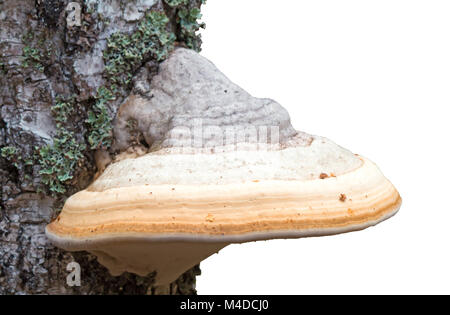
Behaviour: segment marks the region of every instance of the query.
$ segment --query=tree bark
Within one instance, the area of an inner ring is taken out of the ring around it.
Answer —
[[[195,277],[201,273],[197,266],[188,271],[167,288],[154,288],[152,275],[141,277],[130,274],[114,277],[89,253],[71,253],[60,250],[49,243],[44,232],[45,226],[56,217],[68,196],[88,186],[101,166],[99,156],[119,154],[111,149],[113,131],[110,126],[118,107],[133,88],[133,78],[145,69],[146,73],[157,73],[158,65],[175,44],[199,50],[201,41],[196,32],[203,25],[197,22],[201,0],[0,0],[0,222],[0,294],[195,294]],[[167,22],[160,22],[163,27],[150,35],[135,42],[132,36],[141,27],[149,27],[144,22],[154,23],[154,18],[167,17]],[[71,261],[81,265],[81,286],[69,286],[66,280],[69,273],[66,268]],[[121,48],[135,54],[125,68],[117,61],[122,55]],[[158,51],[148,50],[139,43],[157,42]],[[110,38],[121,39],[119,49]],[[111,92],[111,96],[103,97],[103,90]],[[151,17],[152,11],[160,14]],[[164,41],[167,34],[171,40]]]

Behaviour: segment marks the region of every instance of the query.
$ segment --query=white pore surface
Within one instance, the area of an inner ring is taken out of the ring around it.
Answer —
[[[279,150],[243,150],[221,153],[199,154],[169,154],[151,153],[141,157],[123,160],[107,167],[104,173],[90,186],[89,191],[101,191],[112,188],[135,186],[148,184],[152,185],[173,184],[189,185],[206,184],[226,184],[243,182],[255,180],[299,180],[318,179],[321,173],[338,175],[352,170],[361,165],[361,160],[351,152],[322,137],[314,137],[310,145],[290,147]]]

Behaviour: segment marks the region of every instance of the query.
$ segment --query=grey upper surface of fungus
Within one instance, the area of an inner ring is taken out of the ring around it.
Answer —
[[[177,48],[167,60],[160,65],[159,74],[154,77],[149,85],[144,79],[135,83],[135,93],[130,95],[121,106],[115,122],[116,149],[123,150],[130,146],[131,132],[129,126],[131,120],[137,124],[136,128],[143,136],[147,144],[154,149],[182,146],[201,147],[212,147],[235,143],[241,140],[248,142],[278,142],[283,143],[298,134],[291,125],[289,114],[281,105],[270,99],[261,99],[253,97],[237,85],[233,83],[208,60],[192,50]],[[202,130],[201,141],[195,141],[195,134],[200,126]],[[277,132],[270,132],[274,126]],[[245,139],[238,138],[244,135]],[[225,136],[232,135],[230,139]]]

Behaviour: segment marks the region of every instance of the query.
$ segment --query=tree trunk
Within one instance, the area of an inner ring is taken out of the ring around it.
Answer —
[[[111,147],[114,142],[111,123],[120,104],[133,88],[133,79],[143,71],[152,74],[157,73],[159,64],[176,44],[198,50],[202,41],[196,33],[202,25],[196,21],[201,17],[198,10],[204,1],[198,0],[0,0],[0,208],[0,294],[195,294],[195,276],[200,273],[198,266],[188,271],[168,288],[154,288],[152,275],[143,278],[129,273],[115,278],[88,253],[71,253],[60,250],[48,243],[44,231],[45,226],[56,217],[68,196],[86,187],[103,166],[99,157],[117,154]],[[81,267],[81,286],[70,286],[67,281],[67,264],[77,262]]]

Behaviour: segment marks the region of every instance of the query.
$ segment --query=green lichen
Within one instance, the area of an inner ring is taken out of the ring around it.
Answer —
[[[84,152],[86,149],[86,145],[77,141],[75,133],[66,128],[65,124],[75,112],[76,102],[74,97],[66,97],[57,96],[55,104],[51,108],[52,115],[56,123],[57,131],[53,139],[53,143],[40,147],[35,147],[35,152],[31,155],[22,155],[17,148],[10,146],[1,148],[0,155],[9,161],[16,167],[25,170],[25,167],[37,164],[40,166],[40,180],[44,187],[37,187],[39,191],[44,191],[45,186],[53,195],[65,193],[67,182],[75,176],[76,172],[84,158]],[[32,177],[28,174],[23,175],[27,181]]]
[[[31,67],[41,72],[43,72],[51,56],[53,51],[53,47],[51,42],[47,41],[43,38],[37,39],[34,38],[34,34],[32,32],[28,32],[22,37],[22,41],[25,45],[22,50],[22,66],[25,68]]]
[[[66,98],[59,96],[57,96],[55,105],[52,106],[51,111],[52,109],[52,114],[54,118],[57,123],[57,125],[60,124],[60,125],[66,122],[70,115],[72,115],[75,111],[75,97],[73,96]]]
[[[23,56],[24,58],[22,62],[22,66],[26,68],[31,66],[32,67],[42,72],[44,71],[45,67],[42,62],[43,57],[41,53],[38,49],[27,46],[26,45],[23,49]]]
[[[20,166],[19,165],[19,161],[21,160],[21,157],[19,156],[17,148],[12,146],[5,146],[7,147],[2,147],[0,150],[0,156],[4,158],[10,162],[16,167]]]
[[[112,142],[112,126],[111,122],[112,120],[108,112],[106,104],[110,101],[115,100],[114,92],[104,87],[100,87],[97,92],[96,100],[92,108],[88,113],[88,119],[85,121],[88,123],[90,131],[88,139],[91,149],[109,148]]]
[[[83,144],[78,142],[75,137],[75,133],[61,127],[58,131],[54,139],[53,144],[45,146],[39,149],[39,163],[41,167],[40,174],[42,175],[41,182],[46,185],[50,192],[55,194],[60,193],[66,193],[66,188],[65,183],[74,177],[75,172],[81,161],[84,157],[83,152],[87,147]]]
[[[37,149],[38,153],[38,163],[41,168],[39,172],[42,176],[41,181],[48,189],[52,194],[61,194],[66,192],[66,182],[73,178],[84,157],[83,153],[86,148],[85,143],[79,143],[76,138],[75,133],[69,130],[65,127],[65,123],[75,111],[76,102],[74,97],[65,98],[58,95],[55,105],[51,107],[52,114],[56,122],[57,131],[52,144],[47,145]]]
[[[201,50],[201,43],[202,45],[201,36],[197,32],[201,28],[205,28],[205,23],[199,23],[198,21],[202,16],[200,9],[195,7],[190,9],[186,8],[183,8],[178,11],[178,15],[180,28],[179,39],[180,41],[184,41],[189,48],[194,50],[198,52]]]
[[[180,42],[184,42],[188,48],[192,49],[198,52],[201,50],[201,43],[202,45],[201,35],[196,33],[202,28],[205,28],[205,23],[199,22],[202,16],[200,9],[201,5],[206,3],[206,0],[164,0],[166,4],[172,8],[176,17],[177,29],[177,40]]]
[[[177,7],[181,5],[187,5],[189,4],[189,0],[165,0],[163,1],[169,5],[169,6],[173,7]]]
[[[16,156],[17,152],[17,149],[15,147],[11,146],[7,146],[2,148],[1,147],[0,153],[2,157],[8,159],[12,157]]]
[[[175,35],[171,32],[167,30],[169,20],[165,14],[157,11],[147,13],[138,24],[135,32],[131,34],[117,33],[112,34],[107,41],[107,47],[103,54],[105,63],[106,75],[110,82],[120,85],[127,85],[130,83],[134,73],[147,59],[152,58],[160,62],[167,57],[169,52],[173,49],[173,45],[175,40]]]

